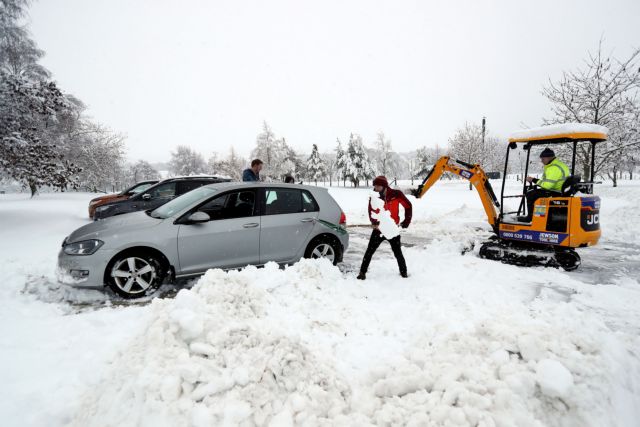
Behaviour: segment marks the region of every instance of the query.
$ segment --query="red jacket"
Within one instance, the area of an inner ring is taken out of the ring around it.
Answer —
[[[405,218],[402,224],[402,226],[406,228],[410,224],[412,217],[412,204],[406,197],[402,191],[387,188],[385,194],[385,209],[389,211],[396,224],[399,224],[399,205],[403,206],[405,213]],[[379,223],[379,221],[375,219],[371,215],[373,211],[370,201],[368,207],[368,212],[371,223],[375,225]],[[378,214],[377,210],[374,211]]]

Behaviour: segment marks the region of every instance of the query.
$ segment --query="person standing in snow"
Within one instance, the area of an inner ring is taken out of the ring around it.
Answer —
[[[254,159],[251,163],[251,167],[246,169],[243,171],[242,180],[245,182],[261,181],[260,180],[259,174],[263,166],[263,162],[259,159]]]
[[[412,204],[401,191],[397,190],[391,189],[385,176],[378,176],[373,181],[374,191],[380,194],[380,198],[384,201],[384,209],[389,211],[391,218],[403,228],[407,228],[411,222],[412,214]],[[382,234],[379,228],[379,221],[372,217],[372,213],[376,212],[369,201],[368,210],[369,216],[373,229],[371,234],[369,243],[364,256],[357,279],[361,280],[365,280],[367,271],[373,255],[382,242],[387,239]],[[406,263],[401,248],[400,234],[388,240],[398,264],[400,275],[404,278],[408,277]],[[404,208],[405,216],[403,222],[399,224],[399,207],[401,204]]]

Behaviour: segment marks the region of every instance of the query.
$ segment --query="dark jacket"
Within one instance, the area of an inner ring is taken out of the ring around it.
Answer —
[[[259,174],[254,173],[254,171],[250,168],[248,168],[243,171],[242,180],[245,182],[259,181]]]
[[[405,219],[401,225],[405,228],[409,226],[412,218],[412,204],[406,197],[402,191],[386,188],[384,208],[389,211],[396,224],[399,224],[399,207],[401,204],[404,208],[405,214]],[[371,216],[373,210],[369,201],[368,210],[369,217],[372,224],[376,225],[380,222]]]

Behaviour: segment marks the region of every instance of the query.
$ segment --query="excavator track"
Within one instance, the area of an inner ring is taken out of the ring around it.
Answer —
[[[581,263],[580,257],[576,251],[570,248],[547,247],[543,246],[527,244],[522,242],[502,240],[498,238],[482,243],[479,252],[480,257],[518,266],[541,266],[559,268],[570,271],[577,269]]]

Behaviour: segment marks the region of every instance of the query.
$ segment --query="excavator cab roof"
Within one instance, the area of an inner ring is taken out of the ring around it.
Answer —
[[[588,141],[594,143],[601,142],[607,140],[608,129],[604,126],[582,123],[566,123],[546,126],[518,131],[512,134],[509,139],[509,143],[526,143],[530,145],[561,143],[566,143],[580,141]]]

